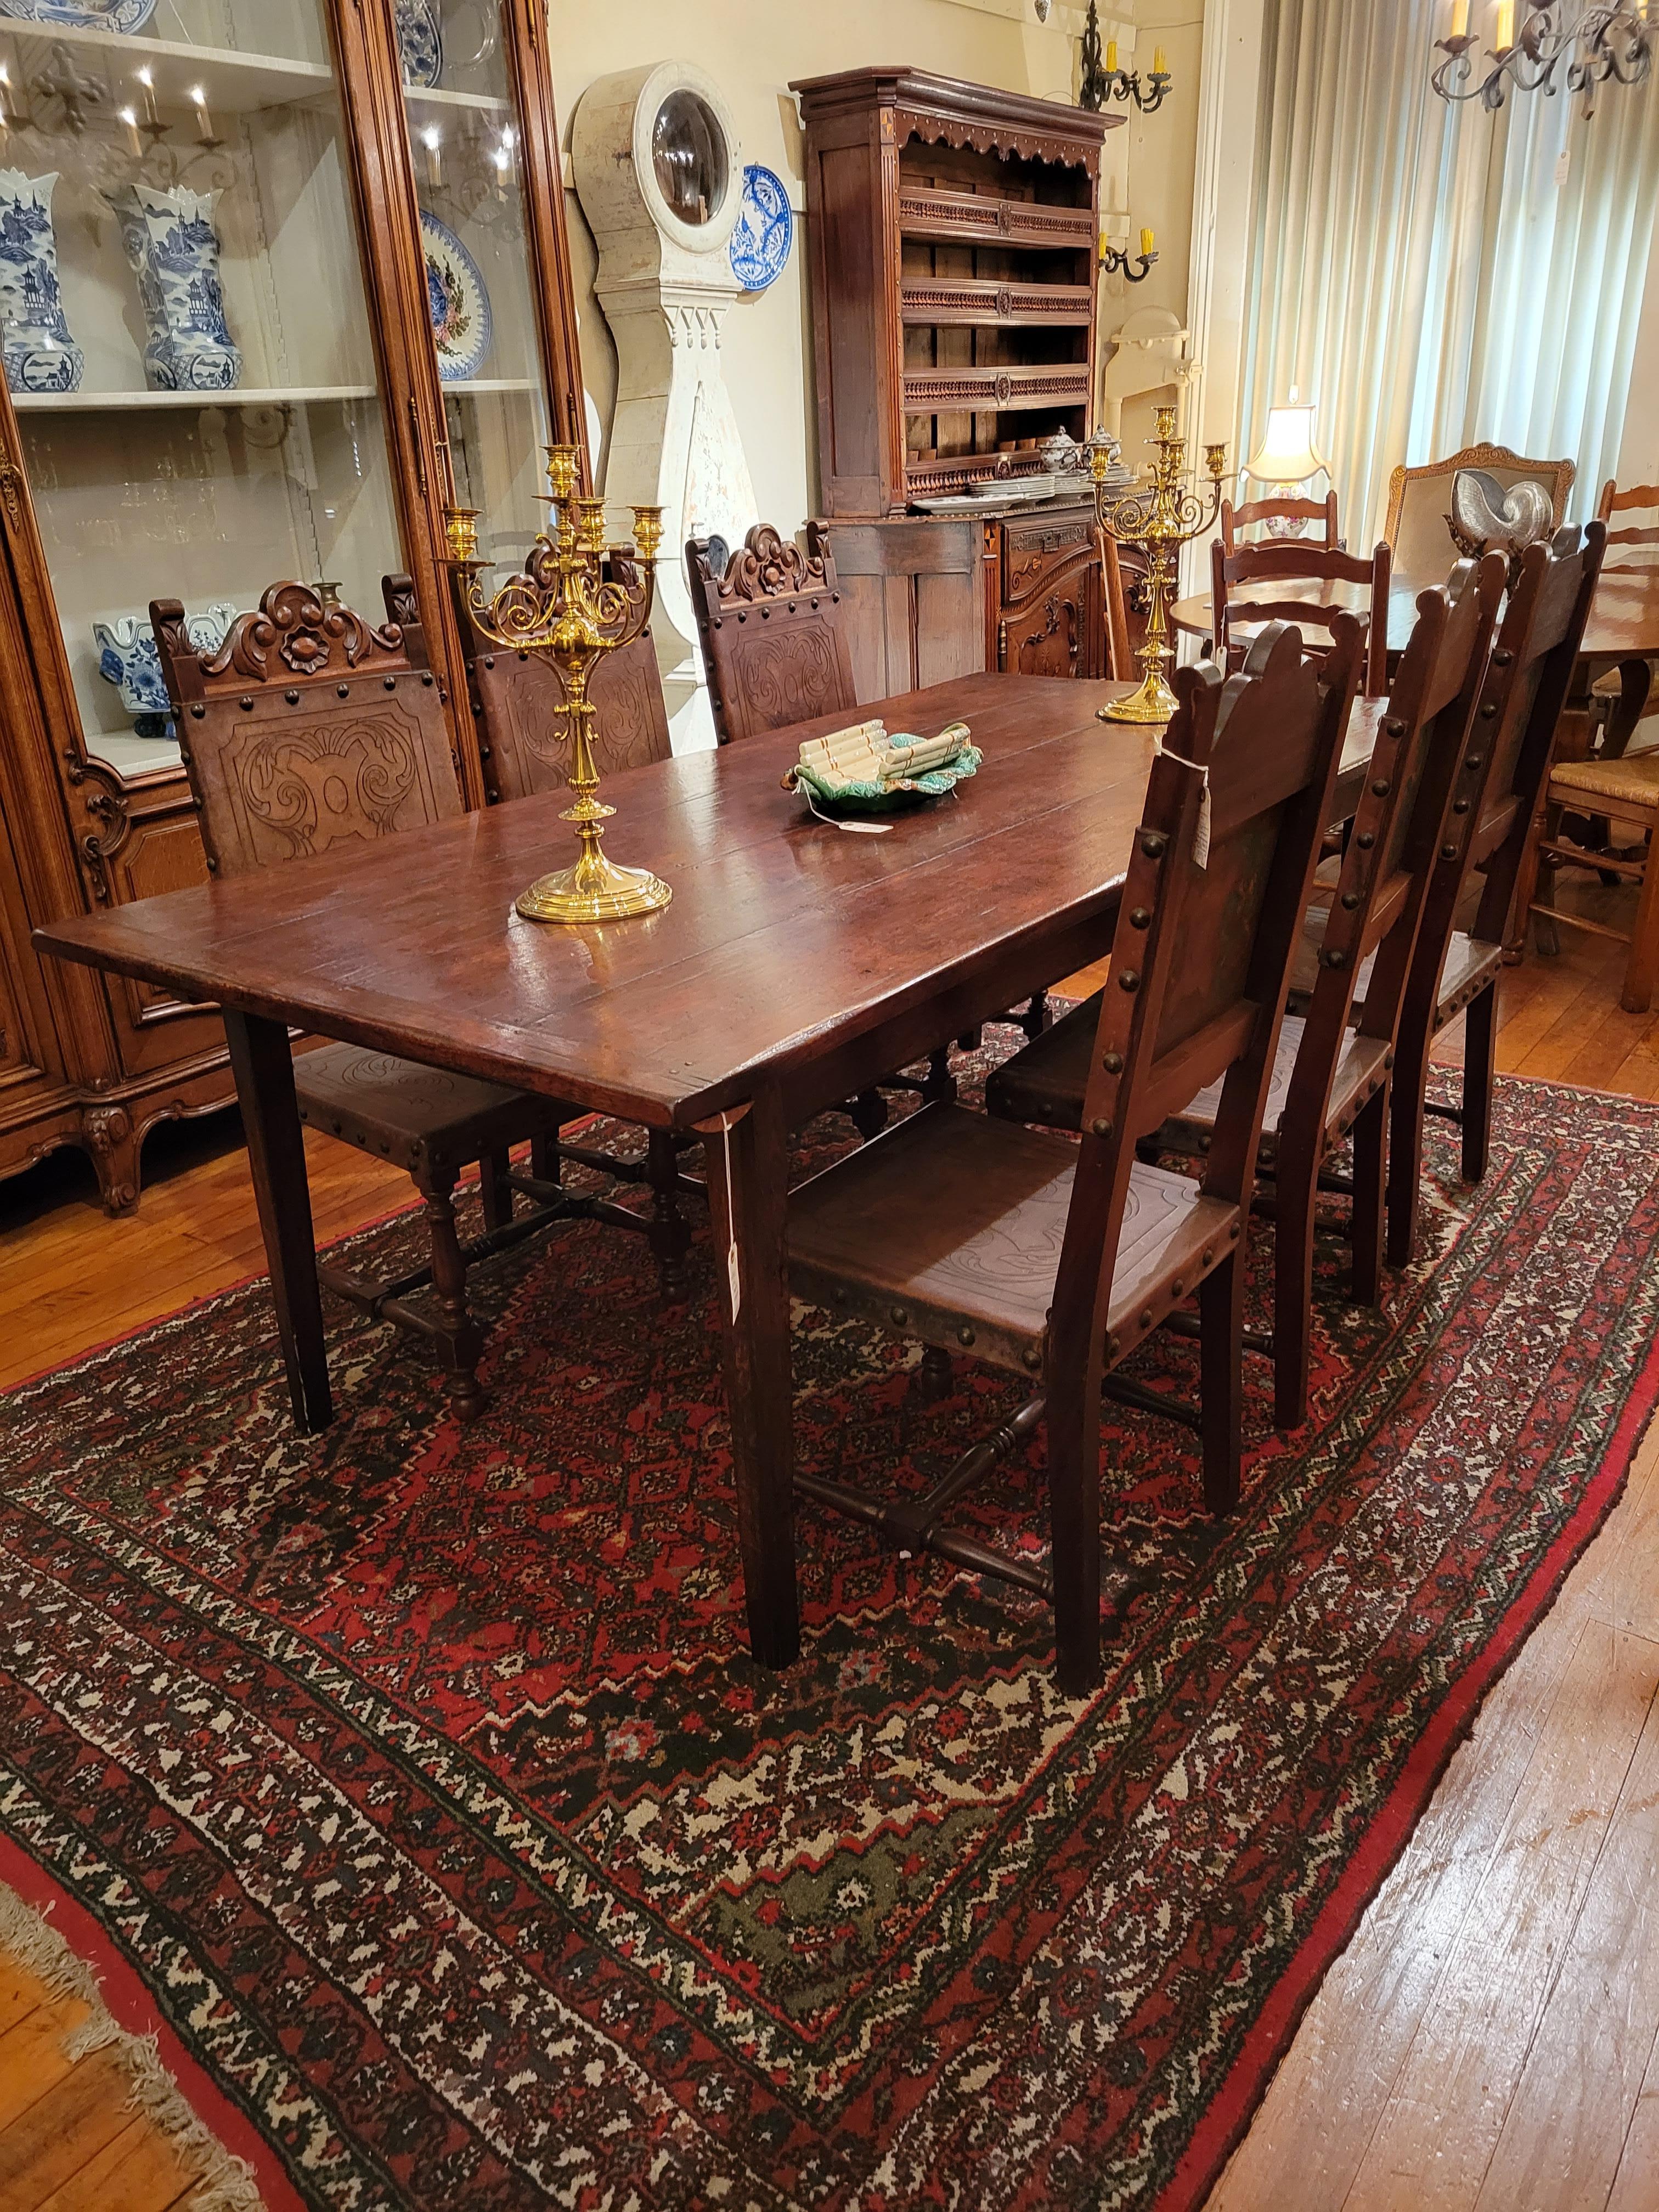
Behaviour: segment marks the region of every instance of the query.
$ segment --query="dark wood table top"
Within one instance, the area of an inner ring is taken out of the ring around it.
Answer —
[[[957,716],[968,721],[987,758],[956,798],[898,817],[886,836],[852,835],[817,821],[780,781],[805,733],[832,729],[845,715],[609,777],[601,795],[617,808],[605,842],[619,862],[651,865],[673,888],[672,905],[655,915],[581,929],[537,925],[514,914],[514,895],[575,851],[561,793],[533,797],[386,840],[57,923],[35,933],[40,949],[240,1009],[658,1125],[687,1126],[750,1095],[759,1077],[811,1059],[826,1035],[872,1028],[915,998],[933,998],[1021,933],[1052,936],[1055,915],[1109,921],[1139,814],[1156,732],[1096,719],[1122,685],[987,672],[872,707],[896,727],[930,733]],[[1369,757],[1376,702],[1365,702],[1348,740],[1355,764]]]
[[[1582,648],[1583,657],[1592,661],[1659,656],[1659,562],[1640,568],[1605,568],[1599,581]],[[1413,579],[1396,573],[1389,591],[1388,641],[1390,649],[1402,649],[1414,620],[1416,600],[1422,590],[1445,579]],[[1306,579],[1294,585],[1296,595],[1310,603],[1361,611],[1370,604],[1366,586],[1326,579]],[[1176,601],[1170,614],[1176,628],[1190,635],[1209,636],[1213,630],[1213,601],[1207,592]]]

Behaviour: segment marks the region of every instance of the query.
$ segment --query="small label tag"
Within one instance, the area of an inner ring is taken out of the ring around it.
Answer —
[[[1211,792],[1206,774],[1195,827],[1192,856],[1194,866],[1200,871],[1206,871],[1210,847],[1212,815]]]
[[[1558,188],[1565,186],[1568,183],[1571,168],[1571,154],[1570,148],[1564,146],[1558,156],[1553,168],[1553,180]]]
[[[727,1263],[731,1319],[735,1322],[740,1310],[742,1292],[738,1249],[734,1240],[728,1245]]]

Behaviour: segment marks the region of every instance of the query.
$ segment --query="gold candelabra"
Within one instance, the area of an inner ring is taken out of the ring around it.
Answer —
[[[663,532],[659,506],[635,506],[633,544],[606,547],[604,501],[579,495],[580,463],[575,447],[547,447],[547,476],[555,513],[550,530],[536,539],[525,569],[487,599],[478,576],[490,564],[479,558],[477,510],[446,505],[447,564],[460,580],[464,605],[481,635],[505,649],[540,655],[557,668],[563,687],[573,805],[561,817],[574,825],[581,850],[574,865],[539,878],[516,900],[517,913],[531,920],[572,924],[599,922],[651,912],[668,904],[672,891],[648,869],[619,867],[602,852],[603,823],[616,810],[600,802],[591,732],[596,711],[588,693],[592,672],[604,655],[633,642],[647,626],[653,600],[655,562]]]
[[[1223,443],[1206,447],[1206,465],[1213,483],[1206,510],[1206,498],[1184,489],[1186,441],[1176,433],[1176,409],[1165,406],[1157,410],[1154,443],[1158,448],[1149,487],[1115,499],[1107,495],[1104,482],[1110,457],[1103,444],[1090,448],[1098,528],[1146,552],[1149,611],[1145,641],[1139,653],[1144,678],[1135,693],[1097,709],[1100,719],[1144,724],[1167,724],[1178,705],[1165,673],[1174,662],[1168,613],[1176,594],[1177,549],[1212,528],[1219,509],[1227,452]]]

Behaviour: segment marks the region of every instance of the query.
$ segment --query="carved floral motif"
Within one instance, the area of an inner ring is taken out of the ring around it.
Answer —
[[[732,554],[720,583],[721,598],[754,603],[764,599],[790,596],[826,585],[823,560],[809,556],[792,540],[784,540],[774,526],[761,523],[749,530],[744,546]]]
[[[257,611],[238,618],[220,652],[202,665],[204,675],[210,678],[233,673],[258,683],[267,679],[272,653],[290,672],[312,677],[332,663],[337,651],[347,669],[354,669],[379,650],[400,653],[404,634],[395,624],[377,629],[349,607],[325,603],[310,586],[291,581],[276,584],[266,592]]]

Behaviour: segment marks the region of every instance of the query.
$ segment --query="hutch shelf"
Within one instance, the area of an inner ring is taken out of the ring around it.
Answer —
[[[78,908],[122,902],[206,879],[205,858],[158,673],[143,670],[150,600],[176,598],[210,629],[255,606],[269,584],[292,577],[375,617],[386,574],[410,574],[466,794],[481,804],[485,783],[455,610],[441,565],[441,508],[450,482],[478,509],[488,550],[516,566],[544,519],[538,449],[550,436],[586,448],[544,0],[489,0],[448,20],[435,84],[400,46],[395,0],[157,0],[129,27],[0,19],[0,200],[30,190],[49,204],[58,291],[74,364],[53,380],[13,362],[0,386],[0,1176],[69,1143],[88,1150],[112,1211],[137,1200],[142,1139],[156,1121],[210,1110],[234,1095],[214,1011],[34,956],[29,931]],[[133,205],[172,208],[208,235],[235,365],[224,389],[155,389],[154,299],[142,294],[129,238]],[[452,279],[445,260],[477,272],[453,326],[434,337],[434,303]]]
[[[1029,507],[999,495],[1052,470],[1042,443],[1057,432],[1077,442],[1091,434],[1096,374],[1099,173],[1105,131],[1125,119],[908,70],[865,69],[797,82],[805,128],[823,507],[848,611],[854,670],[861,696],[880,696],[987,667],[1088,677],[1104,672],[1104,620],[1091,500],[1086,490]],[[917,511],[943,499],[959,502],[950,513]]]

